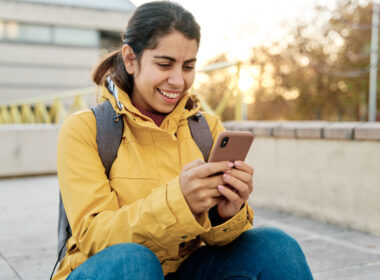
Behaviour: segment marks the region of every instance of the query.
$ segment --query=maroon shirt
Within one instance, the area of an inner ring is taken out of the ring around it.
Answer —
[[[159,113],[153,113],[148,111],[144,109],[138,105],[134,103],[132,104],[144,115],[152,119],[159,128],[167,114]]]

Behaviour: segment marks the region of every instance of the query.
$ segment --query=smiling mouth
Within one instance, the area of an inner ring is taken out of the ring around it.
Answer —
[[[176,99],[182,94],[179,92],[173,92],[167,91],[157,88],[157,89],[161,95],[165,96],[167,98],[172,99]]]

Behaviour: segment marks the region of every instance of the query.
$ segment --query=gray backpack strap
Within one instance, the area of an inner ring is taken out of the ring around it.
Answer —
[[[107,176],[108,178],[112,164],[116,157],[122,139],[123,129],[123,125],[122,116],[117,114],[114,110],[109,100],[92,108],[96,121],[97,132],[96,139],[98,147],[98,151]],[[58,232],[58,258],[50,278],[52,278],[57,265],[62,259],[64,257],[67,250],[66,245],[67,240],[72,236],[72,231],[67,218],[61,195],[59,193],[59,209]]]
[[[123,132],[123,125],[122,116],[117,114],[114,110],[110,101],[109,100],[92,108],[92,110],[96,118],[97,128],[96,140],[98,147],[98,151],[107,176],[109,178],[109,173],[112,165],[117,156],[118,149],[121,143]]]
[[[57,260],[52,271],[49,279],[51,280],[56,270],[57,266],[62,259],[64,257],[67,250],[66,245],[66,243],[69,238],[72,234],[71,230],[64,207],[61,195],[61,193],[59,193],[59,208],[58,229],[58,241],[57,254],[58,252]]]
[[[196,113],[196,114],[188,118],[188,122],[190,130],[192,137],[200,150],[202,153],[205,161],[207,162],[213,143],[213,140],[211,132],[208,124],[207,121],[203,115],[199,112]]]
[[[62,260],[65,254],[67,249],[66,247],[66,243],[68,239],[72,234],[71,228],[69,224],[62,200],[61,194],[59,192],[59,211],[58,232],[58,261]]]

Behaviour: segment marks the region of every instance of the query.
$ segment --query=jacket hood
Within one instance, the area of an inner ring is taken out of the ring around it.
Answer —
[[[147,128],[156,129],[161,129],[171,134],[175,133],[178,127],[182,122],[187,121],[187,118],[191,116],[196,114],[200,109],[200,105],[198,100],[195,95],[192,95],[187,92],[182,98],[172,112],[168,113],[165,117],[160,127],[157,127],[155,123],[148,117],[144,115],[133,105],[131,100],[128,94],[124,91],[115,85],[118,92],[118,101],[122,104],[122,108],[120,109],[117,101],[114,95],[111,93],[109,91],[105,85],[103,85],[100,90],[99,101],[101,103],[109,99],[114,109],[118,114],[125,115],[126,119],[132,120],[139,126],[143,126]]]

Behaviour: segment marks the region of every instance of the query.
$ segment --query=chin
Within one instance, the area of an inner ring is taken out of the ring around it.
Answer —
[[[159,110],[158,112],[162,114],[167,114],[171,113],[174,109],[175,107],[171,108],[170,108]]]
[[[178,103],[172,106],[162,106],[154,108],[155,111],[162,114],[168,114],[172,112],[174,110]]]

